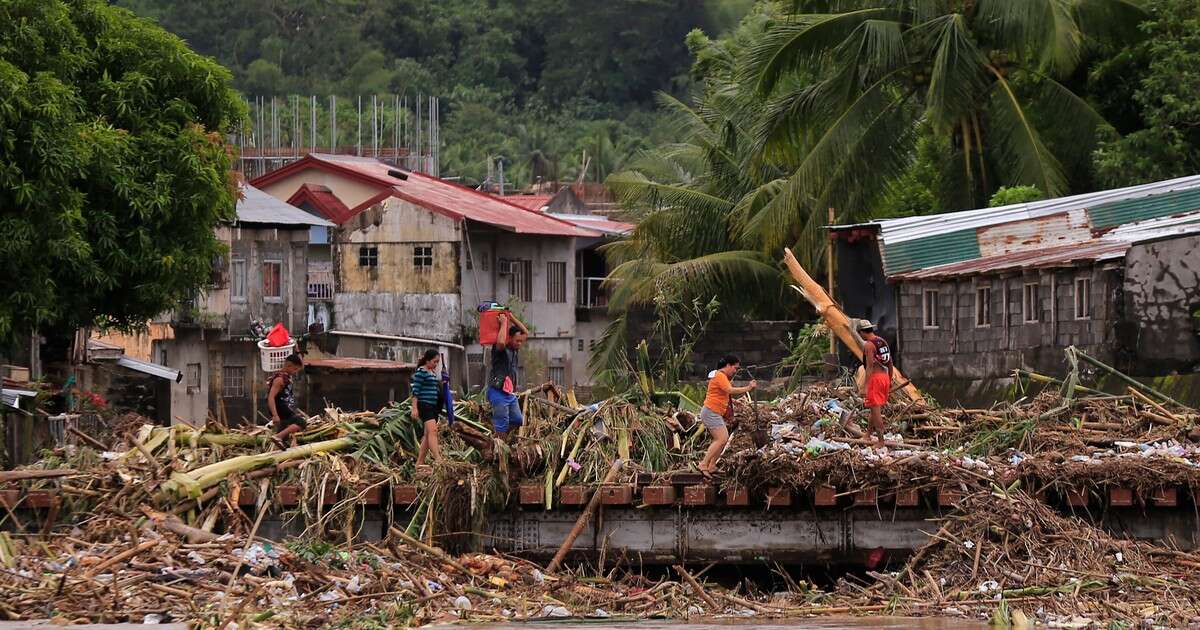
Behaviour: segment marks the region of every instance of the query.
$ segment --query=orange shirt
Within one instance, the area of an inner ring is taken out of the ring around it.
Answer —
[[[731,382],[724,372],[717,371],[713,378],[709,380],[706,396],[703,405],[719,415],[724,415],[728,408],[732,387],[733,387]]]

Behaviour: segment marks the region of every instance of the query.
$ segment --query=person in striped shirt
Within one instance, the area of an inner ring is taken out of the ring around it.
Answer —
[[[412,416],[418,423],[423,433],[416,461],[417,466],[425,465],[426,454],[430,453],[434,461],[441,461],[441,454],[438,438],[438,420],[441,410],[441,379],[439,374],[440,358],[437,350],[429,349],[422,355],[412,379]]]

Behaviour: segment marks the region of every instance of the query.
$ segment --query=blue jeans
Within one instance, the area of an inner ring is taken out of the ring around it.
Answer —
[[[512,428],[520,427],[523,423],[523,416],[516,396],[490,386],[487,391],[487,398],[492,407],[492,420],[495,431],[499,433],[506,433]]]

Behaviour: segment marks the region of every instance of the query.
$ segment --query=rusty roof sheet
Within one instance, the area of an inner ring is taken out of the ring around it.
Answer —
[[[305,359],[305,367],[321,368],[338,371],[390,371],[415,370],[415,365],[400,362],[384,360],[347,357],[336,357],[321,359]]]
[[[578,237],[597,237],[601,234],[520,206],[493,195],[420,173],[405,170],[403,179],[389,174],[397,168],[373,158],[313,153],[288,167],[294,168],[306,162],[355,173],[374,182],[384,189],[390,188],[393,196],[422,207],[428,208],[459,220],[464,219],[486,224],[516,233],[549,236]],[[356,210],[366,209],[360,205]]]
[[[501,198],[505,201],[517,205],[529,210],[538,211],[543,211],[545,207],[549,205],[554,196],[552,195],[533,195],[517,194],[515,195],[506,195]]]
[[[1082,262],[1094,262],[1111,259],[1122,258],[1131,244],[1127,241],[1108,241],[1096,240],[1094,241],[1019,251],[938,266],[892,276],[896,280],[905,281],[931,279],[948,279],[988,273],[999,273],[1038,268],[1069,267]]]

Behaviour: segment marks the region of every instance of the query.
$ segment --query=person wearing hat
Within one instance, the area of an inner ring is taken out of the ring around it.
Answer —
[[[885,427],[882,415],[882,408],[887,402],[891,387],[893,363],[889,345],[883,338],[875,334],[875,326],[868,320],[859,320],[858,330],[864,342],[863,359],[865,372],[864,387],[865,405],[870,412],[869,422],[865,437],[870,440],[872,432],[876,432],[877,448],[883,448]]]

